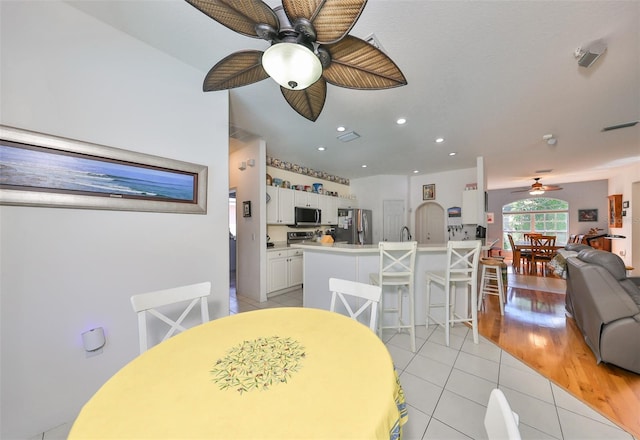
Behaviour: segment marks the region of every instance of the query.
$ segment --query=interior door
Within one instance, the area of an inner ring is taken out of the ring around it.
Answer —
[[[427,202],[417,207],[415,215],[415,239],[420,244],[442,244],[446,243],[445,236],[445,215],[444,208],[437,203],[433,202]]]
[[[405,215],[404,200],[383,200],[383,232],[382,241],[398,242],[401,241],[401,230],[406,224]]]

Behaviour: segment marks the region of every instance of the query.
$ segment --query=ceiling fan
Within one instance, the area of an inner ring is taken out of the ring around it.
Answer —
[[[541,179],[538,177],[533,179],[536,181],[532,184],[530,188],[523,189],[514,191],[511,193],[527,192],[531,195],[539,195],[543,194],[548,191],[553,191],[562,190],[563,188],[553,185],[544,185],[538,181]]]
[[[382,51],[363,40],[348,34],[360,16],[368,0],[282,0],[282,5],[273,9],[260,0],[186,0],[189,4],[223,25],[240,34],[269,41],[272,45],[264,52],[257,50],[246,50],[233,53],[215,64],[205,77],[203,92],[230,89],[251,84],[270,77],[280,84],[282,94],[291,107],[304,117],[312,121],[319,117],[326,99],[326,83],[346,88],[376,90],[406,85],[407,81],[397,65]]]

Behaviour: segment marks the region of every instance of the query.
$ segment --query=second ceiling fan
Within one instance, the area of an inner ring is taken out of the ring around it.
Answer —
[[[563,188],[553,185],[544,185],[540,182],[540,178],[534,178],[535,183],[531,185],[531,187],[524,189],[512,191],[512,193],[527,192],[531,195],[539,195],[543,194],[548,191],[553,191],[562,190]]]
[[[408,84],[405,77],[395,63],[379,49],[363,40],[348,34],[360,16],[366,4],[366,0],[345,1],[341,0],[282,0],[282,5],[273,9],[261,0],[185,0],[190,4],[213,19],[234,31],[246,36],[270,41],[271,45],[266,51],[246,50],[233,53],[215,64],[205,77],[203,88],[204,92],[230,89],[250,84],[272,77],[281,87],[282,94],[291,107],[308,120],[315,121],[321,113],[326,97],[326,83],[346,88],[371,90],[392,88]]]

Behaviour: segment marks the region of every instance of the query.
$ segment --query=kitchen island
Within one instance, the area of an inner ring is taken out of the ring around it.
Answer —
[[[303,306],[328,310],[330,306],[331,295],[328,288],[330,278],[338,278],[365,283],[369,284],[369,277],[371,273],[377,273],[379,269],[379,250],[378,245],[354,245],[338,243],[327,244],[315,243],[304,243],[290,246],[303,249]],[[425,282],[425,271],[443,271],[446,267],[446,244],[418,244],[415,268],[415,319],[416,325],[424,325],[426,321]],[[465,315],[470,311],[466,291],[459,287],[456,291],[456,314]],[[442,302],[444,297],[444,291],[435,283],[432,287],[433,302]],[[435,310],[435,315],[439,316],[443,309]],[[408,322],[408,316],[403,316],[404,322]]]

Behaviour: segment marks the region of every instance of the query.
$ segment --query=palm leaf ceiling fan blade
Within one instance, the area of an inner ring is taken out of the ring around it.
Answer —
[[[283,0],[282,3],[285,13],[292,23],[301,18],[308,20],[314,27],[316,34],[316,41],[320,44],[330,44],[340,40],[352,29],[365,7],[367,0]]]
[[[384,89],[402,86],[407,84],[406,79],[395,63],[385,54],[374,46],[356,37],[347,36],[339,42],[331,45],[323,46],[331,55],[331,64],[323,72],[323,77],[330,83],[337,86],[355,89]]]
[[[225,90],[251,84],[268,78],[269,76],[262,66],[261,60],[263,51],[248,50],[234,53],[226,57],[215,65],[211,69],[206,76],[203,85],[203,91],[210,91]]]
[[[246,0],[242,1],[232,0],[185,0],[191,5],[211,18],[232,30],[246,36],[257,38],[263,38],[257,32],[256,25],[261,24],[267,24],[276,31],[279,26],[277,17],[274,11],[266,4],[259,0]]]
[[[348,35],[363,11],[368,0],[282,0],[282,5],[273,9],[261,0],[185,0],[196,9],[230,29],[244,35],[269,41],[272,46],[264,52],[253,50],[236,52],[226,57],[211,68],[204,80],[203,88],[204,92],[229,89],[251,84],[271,76],[281,87],[283,95],[291,107],[304,117],[312,121],[317,120],[325,104],[327,82],[345,88],[374,90],[391,88],[406,85],[407,81],[397,65],[383,52],[361,39]]]
[[[281,91],[285,99],[294,110],[304,117],[312,121],[316,121],[322,111],[326,98],[326,81],[321,78],[313,84],[304,90],[290,90],[281,86]]]

